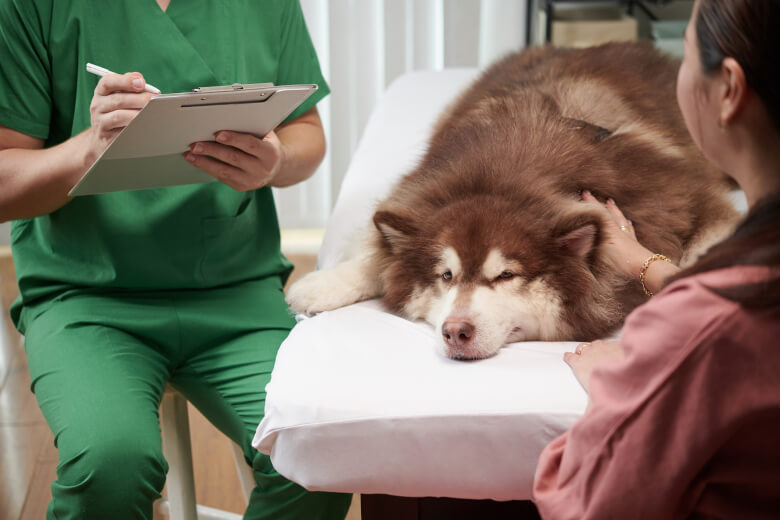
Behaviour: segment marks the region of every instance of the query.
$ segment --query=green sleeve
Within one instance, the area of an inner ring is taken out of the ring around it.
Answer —
[[[0,124],[20,132],[45,140],[49,134],[52,104],[50,74],[51,70],[46,36],[49,23],[48,16],[51,10],[29,0],[0,0],[0,54],[3,58],[0,68]]]
[[[313,94],[285,120],[289,121],[295,119],[313,107],[330,92],[329,88],[322,74],[316,52],[307,28],[299,0],[286,0],[282,19],[281,48],[277,84],[315,84],[319,86],[318,90]]]

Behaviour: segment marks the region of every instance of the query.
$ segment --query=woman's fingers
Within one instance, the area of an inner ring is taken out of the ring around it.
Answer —
[[[614,200],[608,199],[605,204],[600,202],[589,191],[585,190],[582,193],[582,200],[600,211],[603,219],[603,229],[605,236],[603,252],[606,260],[612,263],[612,266],[628,278],[636,278],[643,261],[651,254],[638,240],[632,222],[627,219]]]
[[[615,221],[619,225],[628,225],[628,219],[624,215],[613,199],[607,199],[605,206],[610,213]]]
[[[581,194],[582,199],[588,202],[590,202],[600,204],[599,202],[592,194],[589,190],[583,190]]]
[[[631,237],[636,238],[636,237],[632,222],[626,218],[618,206],[613,199],[607,199],[606,206],[615,223],[622,232],[628,233]]]
[[[627,233],[634,238],[636,238],[633,223],[627,219],[613,199],[607,199],[606,204],[602,204],[587,190],[582,191],[582,199],[587,202],[596,204],[602,209],[606,208],[607,213],[611,217],[610,222],[622,232]]]
[[[596,340],[592,342],[579,344],[573,352],[565,352],[563,356],[564,361],[571,367],[575,376],[586,391],[588,391],[590,376],[595,366],[607,360],[623,358],[623,351],[618,341],[610,341]]]

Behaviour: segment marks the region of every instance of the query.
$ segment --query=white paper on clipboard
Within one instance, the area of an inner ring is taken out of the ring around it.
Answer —
[[[116,138],[68,194],[75,196],[211,182],[214,178],[186,161],[182,155],[193,142],[214,140],[216,131],[225,130],[248,133],[262,137],[278,125],[318,88],[316,84],[273,86],[266,84],[246,85],[236,84],[231,86],[202,88],[186,93],[163,94],[154,97]]]

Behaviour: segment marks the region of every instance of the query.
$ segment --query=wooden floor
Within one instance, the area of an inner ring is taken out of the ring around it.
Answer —
[[[57,455],[52,436],[29,389],[30,380],[20,335],[13,329],[6,311],[17,292],[12,262],[7,251],[0,248],[0,301],[3,311],[0,320],[0,520],[42,520],[51,495],[50,486],[56,475]],[[197,410],[190,407],[190,416],[197,497],[199,504],[240,513],[245,506],[227,438],[210,425]],[[291,280],[314,268],[314,257],[309,255],[287,255],[297,265]],[[360,520],[360,499],[356,494],[347,519]]]

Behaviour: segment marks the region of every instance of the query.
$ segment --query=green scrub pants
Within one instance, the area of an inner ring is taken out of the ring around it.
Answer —
[[[42,306],[25,308],[27,327],[25,341],[34,394],[53,433],[59,456],[57,479],[52,485],[53,498],[48,509],[49,519],[152,519],[153,503],[160,496],[168,467],[162,453],[158,410],[165,385],[168,380],[220,430],[242,447],[257,484],[251,496],[245,519],[344,519],[352,495],[309,492],[276,473],[268,457],[255,450],[250,443],[264,412],[265,392],[277,351],[295,321],[285,311],[280,279],[274,277],[226,288],[205,290],[69,295]]]

